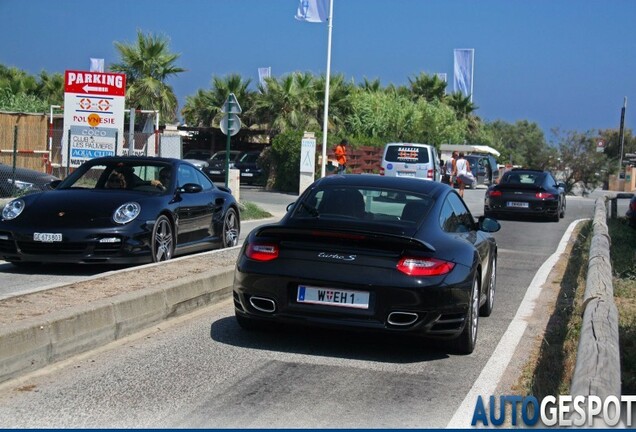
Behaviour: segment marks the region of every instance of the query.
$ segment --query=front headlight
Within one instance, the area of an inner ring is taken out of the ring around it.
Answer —
[[[28,190],[33,189],[35,185],[32,183],[18,180],[8,179],[7,179],[9,183],[12,183],[15,187],[16,189],[24,191],[24,190]]]
[[[140,214],[141,208],[140,204],[133,202],[129,202],[122,205],[115,211],[113,215],[113,219],[116,223],[121,224],[126,224],[132,221]]]
[[[22,199],[19,199],[8,202],[2,211],[2,216],[3,220],[12,220],[16,218],[21,214],[25,207],[25,203]]]

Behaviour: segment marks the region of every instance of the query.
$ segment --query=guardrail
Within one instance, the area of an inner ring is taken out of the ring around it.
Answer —
[[[590,248],[584,302],[583,320],[577,352],[577,359],[570,392],[574,396],[586,396],[595,395],[604,399],[609,396],[621,396],[621,369],[620,364],[618,311],[614,301],[610,252],[610,238],[606,221],[608,214],[605,202],[611,201],[611,217],[615,219],[617,212],[617,199],[630,198],[633,194],[618,194],[614,196],[608,196],[596,199],[593,223],[593,235]]]

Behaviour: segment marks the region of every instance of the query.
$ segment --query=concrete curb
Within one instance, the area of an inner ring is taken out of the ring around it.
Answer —
[[[180,316],[200,307],[209,305],[225,299],[231,295],[234,271],[233,267],[209,271],[195,276],[186,277],[157,286],[123,294],[50,314],[26,320],[0,328],[0,383],[9,380],[70,357],[101,346],[173,317]]]

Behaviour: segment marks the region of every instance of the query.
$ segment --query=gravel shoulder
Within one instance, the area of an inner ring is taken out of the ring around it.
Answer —
[[[222,268],[231,268],[235,265],[240,247],[235,247],[229,249],[217,250],[195,255],[182,257],[166,262],[139,266],[71,284],[46,290],[5,299],[0,301],[0,327],[65,309],[88,304],[104,299],[173,281],[182,278],[204,273]]]

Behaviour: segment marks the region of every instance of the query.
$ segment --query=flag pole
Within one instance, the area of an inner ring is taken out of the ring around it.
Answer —
[[[471,80],[470,97],[470,101],[472,104],[473,100],[473,96],[474,80],[474,49],[472,49],[471,52]]]
[[[323,130],[322,156],[321,169],[321,177],[325,177],[326,173],[327,141],[328,119],[329,102],[330,82],[331,51],[332,32],[333,24],[333,0],[330,0],[328,24],[328,37],[327,60],[325,92],[324,107]]]

